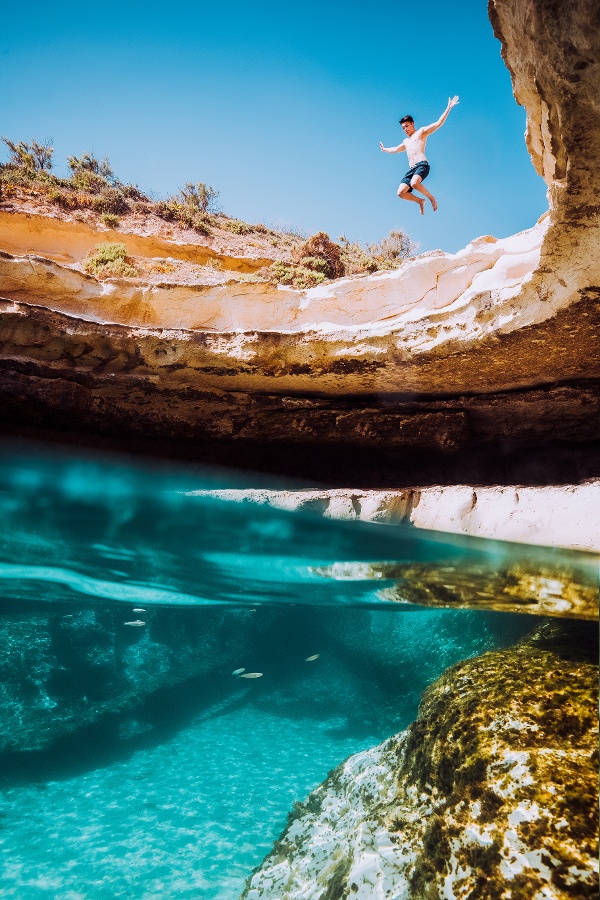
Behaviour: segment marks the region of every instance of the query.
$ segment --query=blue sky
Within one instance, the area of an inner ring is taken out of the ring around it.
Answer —
[[[352,0],[291,4],[262,0],[254,2],[123,2],[42,4],[35,1],[22,8],[12,3],[3,12],[0,34],[0,133],[14,139],[53,138],[57,173],[66,173],[65,156],[93,150],[98,157],[108,156],[118,177],[164,197],[188,181],[205,181],[219,190],[222,210],[243,220],[346,235],[350,240],[377,241],[395,227],[407,231],[425,250],[440,248],[454,252],[482,233],[503,237],[532,225],[547,207],[544,184],[532,167],[524,143],[525,114],[512,97],[510,79],[488,20],[485,0],[465,0],[460,4],[431,0],[426,4],[381,0],[368,4]],[[397,199],[396,188],[406,169],[406,154],[384,155],[377,146],[401,143],[400,115],[411,113],[419,126],[437,119],[454,93],[462,99],[443,128],[429,139],[427,154],[433,168],[426,185],[438,198],[440,209],[420,217],[417,206]]]

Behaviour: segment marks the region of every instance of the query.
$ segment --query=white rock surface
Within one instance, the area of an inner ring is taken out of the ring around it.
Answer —
[[[500,326],[505,332],[521,325],[520,318],[506,303],[518,293],[538,264],[542,242],[549,222],[547,215],[533,228],[500,241],[488,236],[476,239],[458,253],[429,252],[408,261],[399,269],[368,276],[348,277],[305,291],[265,284],[230,283],[216,286],[146,285],[135,279],[112,279],[102,282],[53,261],[28,255],[0,258],[0,295],[24,302],[39,302],[50,309],[100,321],[139,326],[154,324],[166,328],[223,331],[315,332],[320,337],[358,329],[371,336],[388,334],[402,326],[431,315],[438,318],[442,309],[453,320],[474,302],[478,312],[482,298],[485,310],[495,310],[495,315],[470,317],[479,337]],[[421,352],[450,337],[443,328],[432,342],[430,335],[421,340]],[[533,318],[542,322],[547,316],[547,310],[542,303]]]
[[[283,491],[262,489],[227,490],[191,493],[212,495],[233,502],[267,503],[281,509],[304,510],[336,519],[351,519],[387,523],[409,522],[418,528],[531,544],[554,546],[600,553],[600,480],[592,480],[583,484],[540,487],[474,487],[463,485],[380,491],[353,489]]]
[[[244,900],[263,900],[284,897],[288,900],[316,900],[324,896],[329,882],[343,877],[344,883],[353,885],[352,900],[378,900],[392,896],[397,900],[404,900],[410,896],[408,875],[415,856],[414,850],[392,842],[388,831],[373,813],[373,798],[377,796],[378,806],[385,808],[393,804],[396,795],[395,768],[397,761],[397,737],[388,742],[350,757],[336,771],[336,787],[327,791],[319,790],[322,804],[318,815],[307,815],[296,819],[286,834],[286,843],[297,847],[296,852],[288,858],[284,856],[250,880]],[[429,811],[416,801],[415,807],[424,815]]]

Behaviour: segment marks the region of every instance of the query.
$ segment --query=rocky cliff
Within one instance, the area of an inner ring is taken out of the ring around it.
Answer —
[[[517,483],[565,484],[600,472],[600,230],[599,183],[600,14],[595,0],[490,0],[490,17],[512,77],[515,96],[527,111],[527,143],[536,169],[548,184],[549,212],[529,230],[504,240],[481,236],[456,255],[437,251],[416,257],[395,271],[337,279],[308,290],[277,287],[255,273],[279,256],[266,245],[176,240],[173,233],[149,234],[139,223],[110,233],[27,205],[0,210],[0,398],[4,429],[28,428],[160,452],[184,452],[195,459],[265,468],[347,485],[409,485],[408,495],[317,494],[306,502],[343,517],[408,518],[416,525],[598,549],[583,504],[595,512],[597,483],[566,504],[564,487],[533,516],[530,496]],[[597,896],[596,629],[581,623],[538,631],[530,641],[455,666],[426,693],[416,724],[380,746],[346,761],[293,814],[280,841],[247,885],[247,898],[393,898],[561,898]],[[209,637],[192,627],[174,631],[159,612],[147,632],[122,634],[107,614],[41,616],[25,629],[18,610],[2,635],[11,671],[4,699],[9,712],[5,745],[39,748],[113,710],[133,709],[150,693],[214,671],[199,657]],[[83,260],[95,242],[121,240],[137,264],[137,276],[103,279],[85,273]],[[90,703],[85,673],[102,662],[103,672]],[[64,667],[75,656],[83,676],[78,686],[64,678]],[[488,495],[471,487],[496,481],[512,486]],[[219,614],[211,632],[217,640],[227,628]],[[137,673],[150,664],[155,674],[141,685]],[[416,489],[435,480],[451,488]],[[487,501],[495,509],[492,519],[481,512]],[[228,667],[240,649],[233,641]]]
[[[542,0],[518,3],[491,2],[490,15],[513,79],[515,95],[528,111],[527,141],[535,165],[549,185],[550,212],[532,229],[502,241],[482,236],[456,255],[436,251],[412,259],[395,271],[337,279],[303,292],[248,279],[266,260],[266,248],[230,255],[129,231],[122,239],[146,263],[159,253],[203,263],[216,261],[232,276],[211,281],[149,276],[101,281],[81,271],[81,259],[92,238],[83,225],[49,222],[14,210],[1,213],[0,248],[1,341],[0,388],[6,418],[18,423],[77,430],[123,437],[180,441],[197,457],[207,457],[209,445],[234,448],[232,461],[244,461],[247,447],[286,448],[288,471],[303,471],[303,462],[326,450],[343,466],[346,446],[372,453],[404,453],[416,461],[425,453],[456,455],[562,444],[591,446],[600,439],[600,286],[598,183],[598,13],[593,1],[558,5]]]
[[[268,504],[280,509],[304,511],[334,519],[357,520],[391,524],[409,523],[417,528],[538,545],[553,546],[600,553],[600,480],[591,480],[581,484],[539,487],[475,487],[467,485],[440,486],[399,490],[362,490],[358,488],[328,489],[273,489],[259,488],[189,491],[190,496],[212,496],[227,501],[239,503]]]

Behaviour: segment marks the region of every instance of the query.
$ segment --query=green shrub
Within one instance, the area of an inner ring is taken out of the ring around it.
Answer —
[[[254,230],[253,226],[247,224],[239,220],[233,219],[225,222],[224,225],[225,228],[235,234],[241,235],[245,235],[253,232]]]
[[[135,185],[129,184],[119,185],[124,196],[128,199],[139,202],[148,202],[149,198]]]
[[[119,218],[117,215],[110,213],[103,213],[100,217],[102,223],[110,228],[114,228],[118,227],[119,223]]]
[[[217,200],[219,193],[212,186],[208,186],[203,183],[186,183],[177,195],[158,202],[155,207],[156,214],[168,221],[176,221],[200,234],[209,235],[211,220],[209,213],[218,211]]]
[[[165,201],[159,201],[156,205],[156,214],[167,221],[176,221],[188,228],[194,229],[197,233],[207,235],[211,233],[207,223],[210,219],[207,214],[199,212],[197,209],[182,203],[175,198],[171,198]]]
[[[52,155],[54,151],[51,145],[51,141],[46,140],[43,144],[32,139],[31,143],[20,141],[16,143],[5,137],[0,138],[8,148],[11,154],[9,164],[18,168],[22,168],[28,171],[35,172],[44,170],[48,170],[52,168]]]
[[[174,202],[170,200],[161,200],[156,203],[155,211],[157,215],[167,221],[174,221],[177,217],[176,211],[174,207]]]
[[[404,260],[413,255],[418,246],[406,233],[396,230],[392,230],[389,235],[378,243],[374,243],[364,246],[357,242],[349,242],[343,235],[339,239],[342,249],[342,256],[346,270],[350,274],[372,273],[377,271],[398,268]]]
[[[81,169],[73,173],[70,180],[73,187],[82,192],[94,194],[98,194],[105,190],[110,188],[109,182],[101,176],[85,169]]]
[[[68,164],[72,174],[69,181],[71,186],[81,193],[92,195],[92,199],[82,204],[90,207],[99,213],[118,216],[127,213],[130,208],[126,198],[128,192],[133,191],[139,193],[134,187],[122,185],[115,176],[107,158],[100,161],[92,154],[86,153],[79,157],[72,156],[68,158]]]
[[[377,271],[381,268],[379,261],[371,255],[367,254],[360,254],[358,258],[358,264],[361,272],[366,272],[371,274]]]
[[[130,264],[127,254],[127,250],[125,244],[105,242],[96,246],[95,251],[89,254],[84,263],[84,271],[99,278],[116,277],[131,277],[138,274],[138,270]]]
[[[67,191],[53,187],[50,187],[46,193],[47,198],[53,203],[66,210],[76,209],[78,205],[77,197]]]
[[[73,176],[77,176],[86,173],[96,176],[105,182],[113,183],[116,180],[107,157],[100,161],[92,154],[85,153],[79,158],[74,156],[68,157],[68,164]]]
[[[384,268],[395,268],[404,260],[414,254],[416,245],[406,233],[396,230],[392,230],[387,237],[382,239],[378,244],[370,244],[368,247],[370,254],[378,260]]]
[[[324,277],[328,277],[331,268],[329,261],[321,257],[309,256],[301,257],[300,265],[312,271],[322,273]]]
[[[129,206],[121,191],[117,188],[113,187],[107,187],[103,192],[94,196],[90,204],[93,209],[100,213],[108,213],[116,215],[121,215],[129,212]]]
[[[217,202],[220,193],[212,187],[201,182],[196,184],[192,183],[187,183],[180,189],[178,197],[172,198],[178,201],[184,206],[201,213],[214,213],[218,212],[220,208]]]
[[[300,265],[292,265],[281,262],[275,262],[269,267],[268,272],[270,279],[276,283],[291,286],[302,289],[305,289],[316,286],[325,280],[325,276],[322,272],[317,272]]]
[[[192,228],[198,233],[206,236],[211,234],[211,230],[207,225],[202,219],[197,217],[194,221]]]
[[[43,188],[46,187],[66,187],[69,183],[67,179],[60,178],[48,170],[40,170],[35,173],[34,181]]]

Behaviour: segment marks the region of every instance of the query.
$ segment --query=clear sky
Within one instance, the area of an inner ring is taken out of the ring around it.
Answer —
[[[485,0],[429,0],[424,4],[395,0],[308,0],[294,4],[271,0],[247,0],[146,2],[105,0],[100,4],[34,2],[5,4],[0,31],[0,133],[16,140],[53,138],[57,174],[66,174],[66,156],[92,150],[99,157],[108,156],[116,175],[162,197],[174,192],[186,181],[205,181],[219,190],[223,211],[247,221],[299,228],[308,233],[326,229],[334,240],[344,233],[350,240],[377,241],[395,227],[405,230],[426,250],[440,248],[455,252],[479,234],[503,237],[532,225],[547,207],[544,184],[534,171],[524,145],[525,112],[513,100],[510,79],[488,20]],[[438,119],[452,94],[460,94],[460,103],[441,130],[429,138],[427,154],[433,168],[426,185],[438,198],[440,209],[420,217],[417,205],[400,201],[395,193],[406,168],[406,154],[381,154],[378,144],[396,145],[403,139],[398,118],[409,112],[419,126]],[[9,158],[3,146],[0,159]]]

